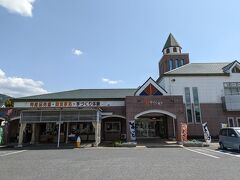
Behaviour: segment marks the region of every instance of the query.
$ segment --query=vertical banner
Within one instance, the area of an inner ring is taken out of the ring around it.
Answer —
[[[210,133],[207,126],[207,122],[203,123],[202,125],[204,136],[205,141],[207,144],[211,143],[211,138]]]
[[[186,142],[187,140],[187,124],[185,123],[181,123],[181,142]]]
[[[132,141],[136,141],[136,137],[135,126],[135,120],[131,120],[133,121],[129,121],[130,135],[130,137]]]

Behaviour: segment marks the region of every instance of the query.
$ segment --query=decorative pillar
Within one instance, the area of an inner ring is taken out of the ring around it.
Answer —
[[[32,135],[30,144],[35,144],[35,139],[36,135],[35,131],[36,133],[36,124],[32,124]]]
[[[23,139],[23,134],[25,130],[26,126],[26,123],[21,123],[20,126],[19,134],[18,147],[22,147]]]
[[[97,111],[97,117],[96,121],[94,121],[92,122],[93,126],[95,129],[95,146],[98,146],[100,144],[101,140],[101,124],[100,117],[100,113],[101,112]]]

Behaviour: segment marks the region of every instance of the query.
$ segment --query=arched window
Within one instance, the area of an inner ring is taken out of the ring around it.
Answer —
[[[175,46],[173,49],[173,52],[177,52],[177,48]]]
[[[168,70],[172,70],[173,68],[173,60],[171,58],[168,62]]]
[[[179,60],[177,58],[175,61],[175,68],[179,67]]]
[[[166,51],[168,53],[170,53],[170,51],[168,47]]]
[[[180,62],[180,66],[183,66],[184,64],[184,59],[181,59]]]

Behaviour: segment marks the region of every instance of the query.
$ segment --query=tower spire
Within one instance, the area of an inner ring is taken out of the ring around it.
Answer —
[[[162,54],[177,53],[181,53],[181,49],[182,49],[181,47],[172,34],[173,33],[170,33],[164,46],[162,52],[164,53]]]

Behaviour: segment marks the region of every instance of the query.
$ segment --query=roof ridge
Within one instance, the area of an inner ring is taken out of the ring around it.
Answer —
[[[181,66],[166,72],[167,73],[163,73],[166,74],[172,72],[173,72],[179,69],[187,66],[193,63],[187,63],[189,64],[185,64]]]
[[[201,62],[197,63],[199,62],[195,63],[188,63],[191,64],[225,64],[230,62],[207,62],[199,63]]]

